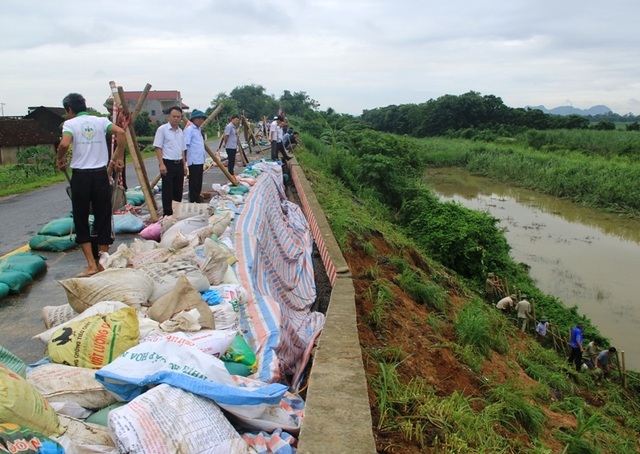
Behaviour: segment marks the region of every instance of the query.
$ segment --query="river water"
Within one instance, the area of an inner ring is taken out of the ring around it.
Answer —
[[[531,266],[530,274],[542,291],[557,297],[569,307],[576,305],[580,314],[586,315],[619,350],[624,350],[627,369],[640,370],[640,346],[634,344],[640,329],[640,277],[637,272],[640,261],[640,222],[581,206],[550,196],[510,186],[491,179],[472,175],[464,169],[440,168],[427,171],[426,180],[442,201],[455,201],[470,209],[485,211],[500,220],[499,226],[507,229],[505,235],[510,245],[513,259]]]

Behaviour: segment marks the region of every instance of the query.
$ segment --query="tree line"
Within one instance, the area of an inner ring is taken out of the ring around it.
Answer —
[[[524,108],[513,108],[505,105],[501,98],[494,95],[482,95],[477,92],[471,91],[461,95],[446,95],[418,104],[393,105],[363,111],[361,119],[379,131],[410,135],[415,137],[454,136],[464,136],[464,130],[489,131],[502,135],[509,136],[531,129],[541,130],[560,129],[616,129],[616,122],[626,122],[628,130],[640,130],[638,122],[640,118],[629,115],[623,116],[615,114],[599,115],[594,117],[575,115],[563,116],[547,114],[538,109]]]

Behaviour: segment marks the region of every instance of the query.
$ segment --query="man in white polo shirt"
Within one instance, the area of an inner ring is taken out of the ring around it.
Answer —
[[[106,118],[88,115],[85,97],[77,93],[71,93],[62,100],[67,119],[63,124],[62,138],[57,150],[57,167],[63,171],[67,168],[66,155],[72,145],[73,151],[70,166],[72,170],[71,182],[72,194],[72,206],[76,241],[81,247],[88,265],[77,277],[86,277],[97,274],[100,270],[93,252],[89,223],[89,213],[92,206],[94,218],[93,224],[99,253],[108,252],[110,246],[113,242],[112,222],[111,189],[108,171],[123,169],[124,146],[126,142],[124,130]],[[116,134],[117,148],[110,161],[106,140],[106,134]]]
[[[156,132],[154,139],[153,146],[155,148],[162,180],[162,200],[163,216],[169,216],[173,214],[172,205],[172,201],[182,201],[182,197],[184,184],[184,178],[187,171],[186,152],[186,146],[183,132],[179,125],[182,118],[182,109],[177,106],[169,108],[168,117],[168,122],[160,126]]]

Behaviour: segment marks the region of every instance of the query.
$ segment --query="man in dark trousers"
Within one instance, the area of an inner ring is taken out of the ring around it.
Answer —
[[[156,132],[153,144],[156,154],[158,160],[162,183],[162,200],[163,216],[173,216],[172,201],[180,202],[182,198],[184,183],[184,177],[187,172],[186,156],[186,148],[183,131],[179,126],[182,116],[182,109],[177,106],[169,108],[168,115],[168,122],[160,126]]]
[[[239,122],[239,115],[232,115],[230,122],[226,125],[224,133],[223,144],[225,148],[228,158],[227,164],[229,173],[234,176],[234,171],[235,161],[237,150],[238,145],[237,126]]]
[[[582,324],[578,324],[570,331],[570,338],[571,354],[568,360],[571,364],[572,361],[575,364],[576,372],[580,372],[582,364],[583,343],[582,330],[583,327]]]
[[[205,144],[203,134],[200,128],[206,119],[205,113],[195,108],[190,115],[190,122],[184,130],[184,137],[186,148],[186,157],[189,177],[188,178],[188,194],[189,202],[196,203],[200,203],[203,201],[201,196],[203,177],[203,171],[206,155]]]
[[[62,99],[67,119],[63,124],[62,138],[57,150],[57,167],[61,170],[66,170],[66,156],[70,147],[74,147],[70,166],[72,170],[71,184],[72,194],[72,206],[76,241],[81,247],[88,266],[76,277],[86,277],[99,273],[99,267],[93,253],[89,223],[89,213],[92,206],[94,218],[94,229],[99,252],[108,252],[110,246],[113,242],[112,229],[111,189],[108,170],[122,171],[124,165],[123,160],[125,141],[125,131],[106,118],[93,116],[87,113],[86,101],[82,95],[73,92]],[[106,140],[107,134],[116,134],[117,148],[110,160]]]

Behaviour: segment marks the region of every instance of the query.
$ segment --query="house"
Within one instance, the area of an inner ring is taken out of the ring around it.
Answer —
[[[188,110],[190,107],[182,103],[182,98],[180,92],[176,90],[151,90],[148,93],[141,110],[149,112],[150,121],[162,123],[166,122],[167,118],[165,113],[165,109],[178,105],[184,110]],[[142,91],[125,91],[124,94],[130,111],[133,111],[143,93]]]
[[[41,145],[50,147],[54,153],[56,150],[56,146],[60,140],[60,134],[56,135],[44,129],[34,119],[0,119],[0,165],[17,164],[17,152],[33,146]]]
[[[50,107],[41,106],[37,107],[29,107],[28,109],[29,113],[22,118],[35,120],[41,127],[57,136],[60,136],[62,123],[65,121],[65,112],[64,108],[58,107]]]

